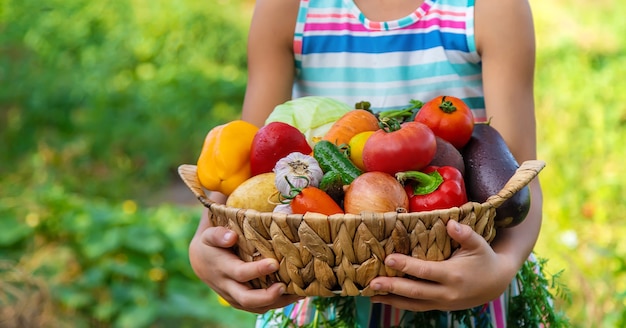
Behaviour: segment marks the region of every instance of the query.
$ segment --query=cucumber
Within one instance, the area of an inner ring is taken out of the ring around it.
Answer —
[[[341,206],[343,201],[344,195],[344,191],[343,187],[344,185],[342,175],[339,171],[329,171],[324,174],[319,186],[320,189],[328,194],[334,200]]]
[[[321,180],[318,188],[324,191],[331,190],[339,186],[343,187],[343,179],[341,173],[337,171],[328,171],[328,172],[324,174]]]
[[[348,185],[357,177],[362,174],[362,171],[353,164],[347,156],[340,151],[338,147],[329,141],[321,140],[315,144],[313,151],[314,151],[314,157],[318,162],[324,173],[327,173],[332,171],[340,173],[344,185]]]

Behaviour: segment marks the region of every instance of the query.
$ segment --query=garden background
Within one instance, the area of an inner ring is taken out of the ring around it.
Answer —
[[[187,248],[202,208],[180,184],[175,171],[180,163],[195,163],[204,136],[213,126],[237,118],[245,86],[245,42],[253,0],[164,1],[160,0],[100,1],[72,0],[0,0],[0,319],[21,312],[21,327],[189,327],[250,326],[253,316],[221,304],[215,294],[197,279],[188,265]],[[594,2],[557,0],[546,2],[531,0],[535,17],[538,49],[536,83],[536,100],[540,158],[549,163],[541,175],[545,193],[544,224],[536,250],[539,257],[548,258],[548,273],[561,273],[560,280],[570,288],[570,302],[557,299],[557,307],[566,313],[574,327],[626,327],[626,168],[626,33],[626,3],[608,0]],[[0,321],[0,326],[11,326],[12,321]]]

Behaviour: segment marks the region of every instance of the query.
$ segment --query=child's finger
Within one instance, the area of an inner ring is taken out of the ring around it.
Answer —
[[[453,220],[449,220],[447,224],[447,229],[449,236],[460,244],[462,249],[467,250],[472,250],[479,249],[483,247],[488,244],[483,237],[476,233],[467,225],[459,223]]]
[[[436,282],[443,282],[447,271],[445,263],[440,261],[427,261],[414,258],[409,256],[398,254],[390,254],[385,260],[386,265],[396,270],[401,271],[407,274],[420,279]]]
[[[202,242],[207,245],[216,247],[227,248],[234,246],[235,242],[236,242],[238,237],[236,233],[231,230],[220,226],[215,227],[210,227],[205,230],[202,234]]]

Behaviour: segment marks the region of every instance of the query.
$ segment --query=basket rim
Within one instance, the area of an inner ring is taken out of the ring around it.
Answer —
[[[358,214],[347,213],[341,214],[335,214],[328,216],[320,213],[310,212],[306,214],[292,214],[269,212],[263,212],[253,209],[234,207],[212,201],[208,196],[209,191],[201,186],[197,178],[197,165],[191,164],[181,164],[178,168],[178,172],[181,178],[186,185],[194,194],[199,201],[208,209],[217,209],[237,211],[248,213],[276,216],[283,218],[294,219],[300,219],[305,216],[312,219],[317,217],[327,219],[327,218],[360,219],[364,216],[374,213],[379,215],[388,216],[395,216],[398,218],[408,218],[424,216],[445,216],[453,212],[470,210],[479,207],[484,209],[491,208],[497,208],[505,201],[533,180],[546,165],[545,161],[539,160],[527,160],[521,164],[514,174],[505,185],[500,192],[490,197],[484,202],[469,201],[459,206],[444,209],[416,212],[399,212],[393,211],[380,213],[365,211]]]

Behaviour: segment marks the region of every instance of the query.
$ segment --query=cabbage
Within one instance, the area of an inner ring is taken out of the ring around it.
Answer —
[[[286,123],[295,127],[305,135],[309,144],[313,145],[315,139],[323,137],[333,124],[335,122],[346,113],[354,109],[348,105],[332,98],[317,96],[308,96],[291,100],[276,106],[265,122],[265,124],[277,121]]]

